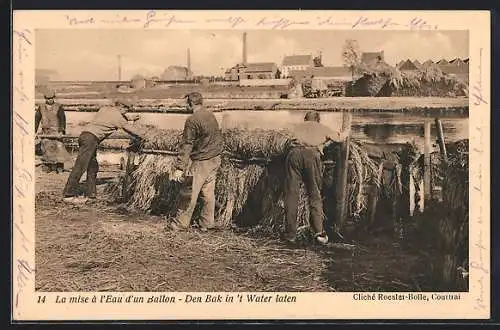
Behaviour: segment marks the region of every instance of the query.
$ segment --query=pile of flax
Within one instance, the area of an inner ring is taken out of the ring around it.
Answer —
[[[286,130],[250,130],[232,129],[223,131],[224,141],[224,152],[216,183],[216,221],[220,227],[228,227],[234,224],[243,225],[261,225],[272,230],[280,230],[284,224],[283,183],[284,160],[290,136]],[[179,203],[181,185],[172,181],[170,177],[174,168],[175,154],[139,153],[138,164],[132,172],[126,201],[130,207],[155,214],[161,214],[167,217],[175,216]],[[350,149],[349,190],[353,206],[353,212],[361,212],[366,207],[366,197],[363,191],[363,185],[377,181],[379,165],[372,160],[359,142],[351,141]],[[161,150],[174,152],[178,150],[182,132],[178,130],[165,130],[152,128],[142,141],[139,150]],[[334,167],[331,163],[325,166],[324,181],[324,190],[328,192],[324,194],[325,206],[331,205],[334,199],[332,192]],[[304,187],[300,187],[299,226],[307,226],[309,215],[308,202]],[[120,183],[115,183],[114,187],[108,187],[108,192],[118,197],[121,190],[116,188]],[[332,160],[332,152],[325,152],[325,158]],[[198,213],[195,209],[195,220]]]

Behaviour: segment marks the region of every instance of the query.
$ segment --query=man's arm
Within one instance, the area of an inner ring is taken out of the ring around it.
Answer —
[[[127,121],[126,123],[121,125],[121,128],[126,132],[131,135],[135,138],[137,139],[141,139],[143,137],[144,133],[144,132],[137,124],[137,126],[129,124]]]
[[[59,105],[57,114],[59,125],[59,132],[63,134],[66,134],[66,118],[64,110],[62,106],[60,105]]]
[[[133,138],[140,139],[142,138],[145,132],[139,127],[134,125],[129,124],[129,118],[124,114],[120,112],[115,107],[114,111],[116,111],[115,116],[117,116],[116,121],[117,121],[116,125],[118,129],[119,128],[123,129],[126,133],[130,134]]]
[[[189,162],[190,155],[193,148],[194,141],[196,137],[196,125],[192,121],[188,119],[185,124],[183,134],[182,143],[180,147],[179,154],[176,161],[176,169],[178,170],[185,171],[187,166]]]
[[[38,130],[40,122],[41,122],[42,116],[41,112],[39,107],[37,106],[35,113],[35,135]]]

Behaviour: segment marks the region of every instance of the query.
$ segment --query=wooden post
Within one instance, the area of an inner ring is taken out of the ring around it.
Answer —
[[[412,165],[410,165],[409,168],[409,206],[410,204],[409,211],[410,217],[414,216],[418,211],[418,207],[416,197],[416,192],[415,183],[416,185],[414,178],[412,174],[414,169]]]
[[[343,115],[342,132],[348,132],[349,134],[344,142],[340,144],[337,156],[336,167],[336,218],[338,226],[338,230],[342,230],[346,221],[348,186],[348,167],[350,134],[352,115],[350,112],[344,112]]]
[[[431,178],[431,161],[430,157],[431,149],[431,123],[429,119],[426,119],[424,125],[424,201],[430,200],[432,195]]]
[[[447,153],[443,129],[441,121],[439,118],[435,118],[435,123],[437,131],[437,138],[440,150],[440,152],[442,159],[442,163],[441,167],[443,175],[446,175],[448,159],[447,157]],[[442,201],[445,187],[444,188],[443,182],[440,182],[441,189],[440,194],[437,198],[441,201]]]
[[[439,118],[435,118],[435,123],[437,131],[437,135],[440,151],[441,155],[443,158],[444,162],[447,162],[447,154],[444,136],[442,124],[441,120]]]

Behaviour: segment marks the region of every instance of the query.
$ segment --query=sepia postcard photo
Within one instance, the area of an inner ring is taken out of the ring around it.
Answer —
[[[404,319],[489,318],[490,306],[489,156],[490,22],[489,12],[335,11],[145,11],[14,11],[13,38],[13,220],[12,319],[17,320],[47,320],[324,319]]]

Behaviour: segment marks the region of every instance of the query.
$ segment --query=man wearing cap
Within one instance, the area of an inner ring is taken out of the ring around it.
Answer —
[[[202,231],[206,231],[215,228],[215,191],[216,175],[221,163],[221,154],[223,150],[223,137],[216,118],[212,112],[206,109],[203,105],[203,99],[201,94],[196,91],[187,95],[187,107],[193,114],[186,120],[183,132],[183,139],[172,180],[179,182],[184,182],[185,185],[190,185],[191,191],[191,197],[186,207],[181,207],[178,211],[178,217],[171,222],[167,228],[174,230],[185,230],[189,228],[191,220],[198,198],[201,197],[203,204],[200,217],[199,226]],[[184,181],[186,177],[192,176],[192,183]],[[188,166],[191,160],[191,167]]]
[[[35,113],[35,134],[37,133],[41,123],[41,133],[47,135],[64,135],[66,130],[66,120],[65,113],[61,105],[55,102],[55,91],[47,91],[44,95],[45,103],[37,106]],[[64,169],[64,164],[70,161],[71,158],[64,145],[61,141],[50,139],[41,139],[40,146],[42,153],[42,161],[45,169],[51,171],[62,172]]]
[[[113,105],[101,107],[93,119],[84,129],[80,135],[78,140],[79,146],[79,152],[73,168],[69,176],[63,192],[64,201],[72,203],[82,203],[86,202],[88,198],[94,199],[96,196],[96,180],[99,167],[96,156],[96,152],[99,144],[117,130],[122,129],[134,138],[139,139],[143,133],[139,127],[129,124],[129,121],[135,121],[139,119],[138,115],[131,116],[125,113],[132,106],[128,100],[120,99],[115,99]],[[80,179],[84,172],[87,172],[87,178],[86,197],[79,197],[77,192]]]
[[[321,191],[323,172],[323,166],[321,158],[324,147],[331,143],[332,141],[339,142],[343,141],[346,137],[345,133],[337,132],[320,123],[320,116],[318,112],[314,111],[310,111],[305,115],[304,122],[292,125],[291,130],[293,134],[293,138],[290,144],[285,161],[285,203],[286,231],[284,234],[285,241],[291,244],[295,244],[296,240],[298,205],[299,199],[300,180],[303,180],[307,191],[310,209],[310,219],[311,227],[314,232],[314,237],[316,243],[323,244],[328,243],[328,237],[324,229],[324,221],[323,204],[321,195]]]

